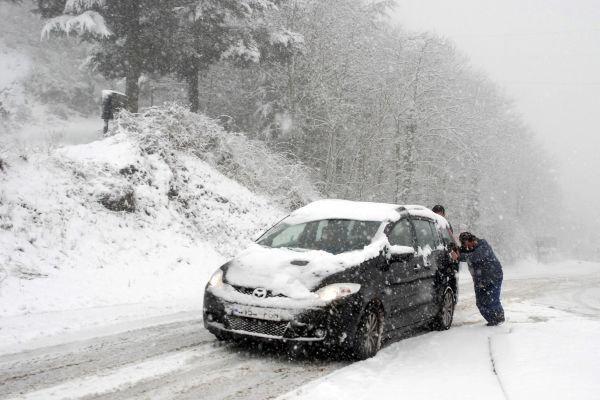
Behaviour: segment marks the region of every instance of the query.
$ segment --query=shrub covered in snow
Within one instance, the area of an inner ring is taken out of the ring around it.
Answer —
[[[311,182],[311,171],[301,163],[271,150],[262,142],[249,139],[242,134],[227,132],[214,120],[204,115],[193,113],[181,106],[174,104],[165,106],[148,108],[138,115],[122,111],[111,131],[114,135],[120,133],[136,137],[139,141],[142,151],[147,154],[158,154],[168,162],[174,162],[172,151],[182,151],[200,158],[227,176],[257,193],[268,193],[270,197],[288,209],[292,209],[305,204],[319,197]]]

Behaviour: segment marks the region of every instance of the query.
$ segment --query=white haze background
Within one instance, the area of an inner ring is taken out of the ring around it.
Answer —
[[[566,210],[548,210],[549,215],[556,212],[569,213],[566,229],[572,231],[570,247],[575,250],[580,245],[600,247],[597,225],[600,220],[600,209],[597,205],[600,198],[600,138],[600,51],[600,2],[593,0],[529,0],[525,2],[517,0],[494,1],[464,0],[447,1],[441,0],[398,0],[394,18],[409,29],[433,31],[454,41],[459,49],[469,56],[473,66],[481,69],[503,88],[510,97],[514,98],[523,117],[543,144],[554,156],[564,192]]]

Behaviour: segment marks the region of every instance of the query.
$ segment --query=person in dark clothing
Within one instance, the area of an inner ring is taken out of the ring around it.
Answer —
[[[432,211],[437,214],[442,216],[445,217],[445,208],[441,205],[436,205],[432,207]]]
[[[468,232],[462,232],[459,237],[461,245],[460,257],[461,261],[466,261],[473,279],[476,299],[476,304],[481,314],[486,320],[488,326],[494,326],[500,324],[505,321],[504,311],[500,300],[501,288],[503,277],[503,273],[501,264],[494,253],[491,247],[486,240],[477,238],[476,236]]]
[[[446,243],[451,245],[450,254],[451,262],[455,267],[458,272],[459,253],[459,249],[455,238],[453,228],[449,222],[446,230],[441,232]],[[445,218],[446,218],[445,208],[441,205],[436,205],[432,207],[432,211],[437,214]]]
[[[109,121],[114,119],[116,113],[122,109],[125,108],[127,96],[125,94],[111,90],[102,90],[102,113],[101,117],[104,121],[104,126],[103,133],[107,135]]]

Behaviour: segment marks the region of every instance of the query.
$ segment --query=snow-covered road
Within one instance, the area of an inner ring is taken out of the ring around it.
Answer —
[[[262,350],[217,342],[211,334],[204,330],[200,319],[166,324],[72,343],[38,349],[0,357],[0,398],[48,399],[53,398],[134,399],[158,398],[197,399],[232,399],[265,398],[282,393],[342,366],[339,362],[300,359],[289,361],[284,354],[273,349]]]
[[[430,332],[389,345],[374,358],[344,368],[283,396],[281,400],[313,400],[339,398],[365,399],[380,398],[435,399],[538,400],[562,399],[595,400],[600,398],[600,382],[597,378],[600,365],[600,265],[570,261],[546,265],[524,263],[506,268],[502,297],[507,319],[506,323],[497,327],[487,327],[476,309],[471,279],[465,271],[461,271],[461,293],[452,330],[445,332]]]
[[[353,398],[384,398],[401,391],[404,398],[453,399],[479,398],[506,399],[566,398],[565,393],[573,394],[577,399],[592,399],[590,393],[599,393],[600,386],[594,376],[600,371],[598,335],[600,331],[600,266],[596,264],[581,265],[573,262],[547,266],[539,265],[507,269],[503,295],[508,322],[497,328],[485,327],[475,307],[470,279],[461,271],[461,292],[453,329],[447,332],[420,332],[411,337],[389,345],[376,358],[349,365],[345,362],[300,357],[291,361],[278,349],[260,349],[219,342],[203,329],[201,320],[164,321],[159,324],[118,332],[101,331],[77,341],[42,347],[0,356],[0,399],[98,399],[172,399],[261,399],[282,396],[286,398],[339,398],[351,394]],[[445,371],[444,379],[440,381],[439,373]],[[552,380],[545,378],[551,371]]]

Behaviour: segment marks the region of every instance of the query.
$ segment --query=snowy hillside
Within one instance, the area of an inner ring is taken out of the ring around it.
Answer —
[[[84,145],[68,146],[50,152],[19,156],[14,153],[4,153],[0,180],[0,317],[128,303],[173,301],[200,298],[205,283],[211,273],[228,257],[247,245],[258,232],[285,215],[285,211],[267,198],[254,193],[220,173],[194,155],[172,148],[165,141],[159,151],[152,151],[143,141],[150,138],[142,134],[132,136],[121,133],[111,137]]]

